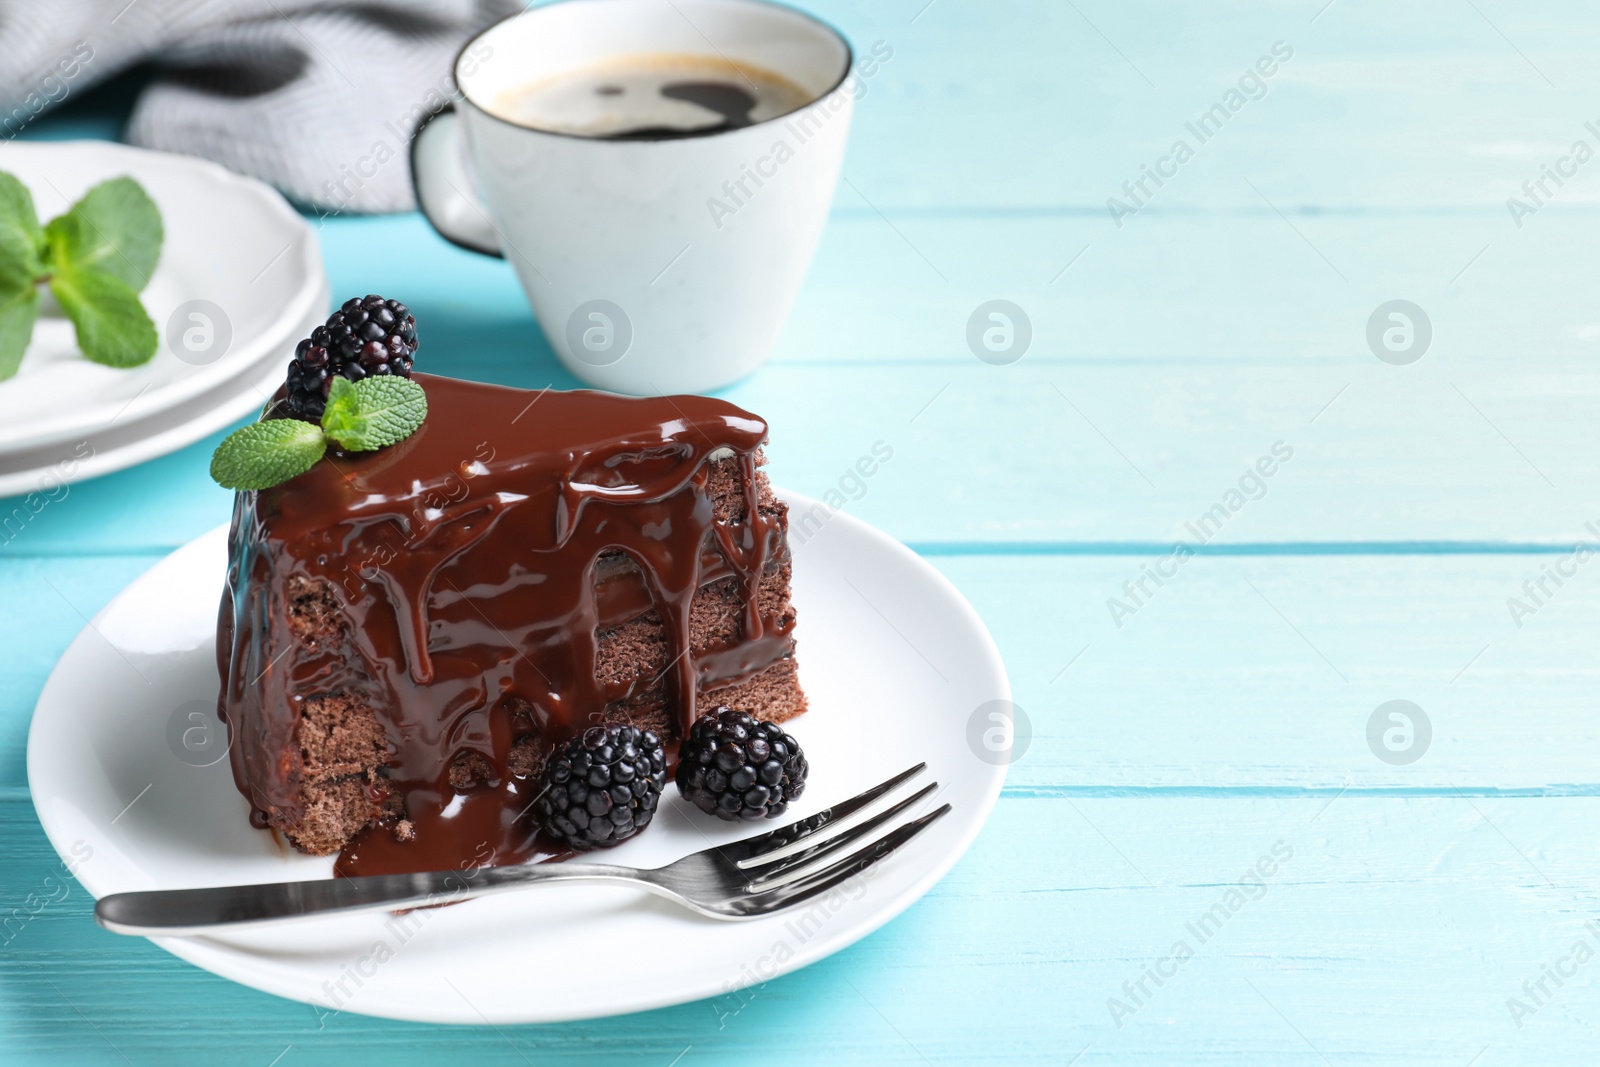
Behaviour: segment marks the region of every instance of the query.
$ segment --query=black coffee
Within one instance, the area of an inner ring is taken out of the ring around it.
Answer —
[[[583,68],[508,91],[496,99],[494,111],[512,121],[550,131],[600,139],[651,140],[695,136],[738,128],[787,114],[811,102],[811,94],[774,72],[717,58],[668,54],[638,54]]]

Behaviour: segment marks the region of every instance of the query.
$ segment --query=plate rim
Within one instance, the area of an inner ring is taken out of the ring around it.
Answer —
[[[193,398],[202,402],[194,406],[194,413],[173,422],[166,419],[172,412],[156,411],[128,425],[130,437],[81,461],[70,476],[57,475],[62,485],[76,484],[109,474],[176,452],[244,418],[263,405],[261,388],[266,387],[267,396],[283,377],[275,361],[260,359],[251,374],[220,382],[212,389]],[[0,499],[46,491],[41,478],[61,465],[62,459],[36,462],[16,470],[5,469],[7,462],[15,457],[0,451]],[[65,448],[65,442],[39,445],[33,452]],[[301,323],[321,321],[309,315]]]
[[[200,158],[96,140],[69,140],[42,142],[11,142],[0,153],[0,158],[9,153],[48,155],[64,151],[137,159],[153,167],[200,173],[212,182],[257,203],[295,235],[290,247],[299,242],[301,251],[295,263],[303,280],[279,311],[280,317],[297,323],[306,318],[320,294],[326,306],[328,285],[316,230],[271,185]],[[231,379],[243,377],[281,343],[274,331],[251,339],[235,351],[239,358],[222,359],[176,381],[125,402],[111,401],[79,409],[44,433],[30,436],[0,426],[0,454],[56,444],[100,427],[105,421],[127,415],[143,418],[170,410]]]
[[[942,852],[906,887],[870,916],[847,926],[835,939],[819,938],[802,946],[770,974],[706,987],[701,981],[665,986],[653,995],[634,999],[624,1011],[609,1010],[603,1003],[593,1010],[503,1013],[493,1006],[458,1012],[385,1011],[383,1005],[342,1006],[333,1011],[401,1021],[442,1024],[517,1025],[568,1022],[635,1014],[717,997],[790,974],[858,943],[895,919],[917,902],[959,862],[985,827],[1004,786],[1010,766],[983,762],[974,774],[984,780],[974,817],[964,825],[954,844]],[[148,938],[152,943],[179,958],[228,981],[326,1011],[300,983],[263,964],[261,958],[203,936]],[[950,579],[900,541],[842,509],[830,509],[830,523],[837,520],[898,555],[958,607],[978,637],[986,669],[999,681],[997,700],[1010,700],[1013,694],[1004,661],[982,617]],[[29,792],[35,813],[53,848],[64,858],[69,851],[38,805],[36,783],[41,778],[37,740],[39,713],[64,663],[80,643],[86,642],[101,621],[154,567],[208,539],[226,535],[224,523],[175,548],[133,578],[95,614],[67,646],[42,688],[30,721],[26,757]],[[821,503],[805,495],[775,486],[772,491],[790,507],[803,509]],[[91,884],[83,868],[74,874],[86,891],[98,899],[108,888]]]

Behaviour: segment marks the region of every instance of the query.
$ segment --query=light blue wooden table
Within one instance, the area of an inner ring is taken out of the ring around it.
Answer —
[[[1600,561],[1600,487],[1599,162],[1572,158],[1575,141],[1600,151],[1600,19],[1589,6],[1480,0],[1115,3],[1104,0],[828,0],[811,5],[865,47],[882,40],[894,55],[867,84],[835,209],[814,268],[771,367],[727,395],[771,420],[775,479],[820,496],[880,439],[895,453],[849,509],[925,554],[978,606],[1000,645],[1034,732],[988,826],[964,861],[909,913],[847,952],[760,988],[737,1014],[716,1001],[574,1025],[453,1030],[340,1016],[321,1028],[312,1009],[238,987],[92,924],[88,895],[74,885],[0,945],[0,1056],[14,1062],[171,1064],[492,1063],[1197,1063],[1506,1065],[1596,1062],[1600,936]],[[160,556],[226,518],[229,501],[204,475],[214,439],[134,470],[78,485],[0,550],[0,891],[9,910],[50,884],[59,866],[34,817],[23,768],[28,715],[52,663],[90,615]],[[449,248],[414,217],[332,219],[320,233],[334,293],[401,296],[426,324],[430,370],[527,386],[573,384],[555,365],[506,267]],[[995,297],[1015,301],[1032,321],[1031,347],[1012,365],[981,363],[965,342],[968,316]],[[1406,366],[1381,361],[1368,345],[1368,317],[1394,299],[1413,301],[1432,325],[1427,351]],[[1432,736],[1413,763],[1368,744],[1369,719],[1391,699],[1421,707]],[[91,107],[40,125],[46,137],[116,133]]]

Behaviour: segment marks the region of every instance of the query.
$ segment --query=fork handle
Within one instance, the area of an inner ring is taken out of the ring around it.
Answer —
[[[206,888],[118,893],[102,897],[96,904],[95,919],[104,929],[123,934],[157,936],[201,934],[232,926],[322,914],[394,909],[451,903],[540,882],[571,881],[619,882],[659,891],[644,871],[603,864],[563,862],[525,865]]]

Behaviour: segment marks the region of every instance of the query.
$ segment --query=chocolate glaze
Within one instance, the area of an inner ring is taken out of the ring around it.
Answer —
[[[218,640],[222,715],[229,725],[234,778],[264,826],[268,813],[300,810],[296,731],[304,699],[331,694],[353,695],[376,709],[391,751],[384,789],[402,796],[415,839],[402,843],[384,826],[371,826],[346,846],[335,869],[350,875],[519,862],[545,853],[525,813],[537,783],[515,777],[506,760],[516,737],[530,733],[556,743],[599,720],[609,706],[636,696],[655,679],[605,686],[595,676],[599,631],[656,608],[665,625],[670,661],[664,685],[681,736],[694,716],[697,687],[740,681],[793,653],[792,621],[762,617],[755,597],[762,574],[788,560],[781,517],[757,508],[756,452],[768,433],[764,421],[723,401],[693,395],[636,400],[588,391],[535,393],[418,374],[431,408],[422,428],[402,443],[373,453],[332,453],[308,472],[274,489],[237,494]],[[689,646],[691,599],[703,585],[736,577],[744,604],[742,640],[697,654]],[[321,580],[338,600],[348,640],[306,648],[291,630],[285,586],[294,575]],[[719,522],[707,489],[708,461],[730,455],[742,470],[743,514]],[[487,760],[491,781],[459,792],[449,783],[450,764],[464,752]]]

